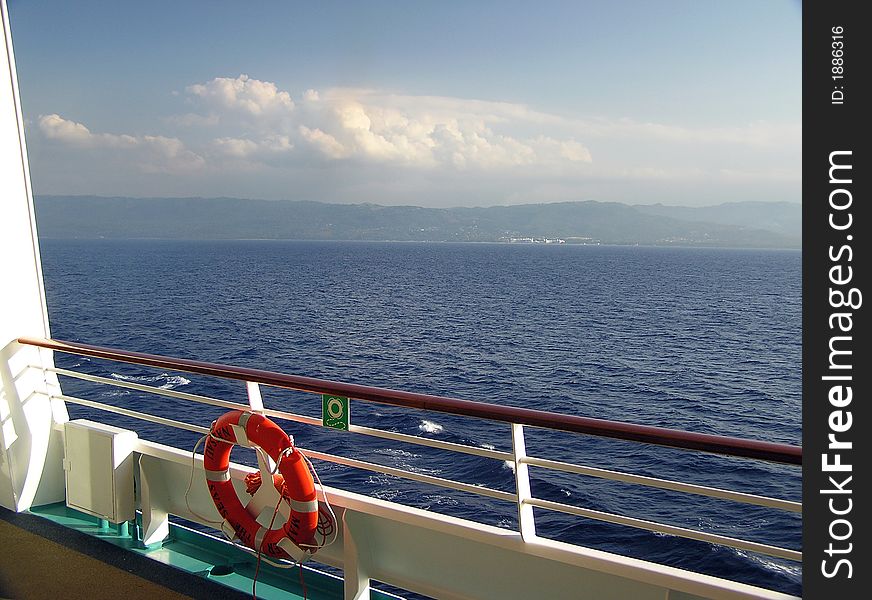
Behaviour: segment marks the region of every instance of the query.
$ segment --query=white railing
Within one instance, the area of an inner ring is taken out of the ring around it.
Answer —
[[[410,435],[350,424],[351,433],[482,457],[512,464],[515,478],[515,492],[510,492],[305,448],[300,448],[313,459],[402,478],[421,483],[469,493],[515,504],[520,535],[528,541],[537,537],[533,508],[555,511],[605,522],[711,543],[801,562],[802,556],[800,551],[683,527],[585,508],[534,497],[530,490],[529,467],[559,471],[625,483],[692,494],[797,513],[801,513],[801,503],[753,494],[541,458],[527,454],[523,423],[511,423],[512,453]],[[248,404],[239,403],[59,368],[43,369],[64,377],[228,409],[252,410],[270,417],[316,426],[322,425],[319,418],[264,407],[260,390],[261,381],[245,380]],[[65,394],[57,394],[56,399],[66,402],[200,434],[208,434],[208,428],[164,417]],[[82,354],[74,346],[54,349]],[[779,462],[796,462],[790,457]],[[265,383],[286,388],[292,386]],[[175,368],[190,372],[191,368]],[[296,384],[293,389],[302,389]]]

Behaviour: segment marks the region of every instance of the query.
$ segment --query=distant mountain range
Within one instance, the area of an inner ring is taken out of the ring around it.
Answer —
[[[40,196],[35,199],[39,235],[44,238],[97,238],[349,240],[527,242],[561,239],[567,243],[784,248],[801,247],[801,205],[783,202],[739,202],[699,208],[657,205],[634,205],[591,201],[448,209],[368,204],[331,204],[309,201],[274,201],[228,198],[144,198],[77,196]]]

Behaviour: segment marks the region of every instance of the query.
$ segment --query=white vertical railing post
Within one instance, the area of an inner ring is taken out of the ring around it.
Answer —
[[[520,533],[524,541],[533,541],[536,536],[533,506],[526,502],[532,497],[530,485],[528,465],[522,460],[526,458],[526,451],[523,425],[512,423],[512,440],[514,463],[514,471],[516,483],[517,505]]]
[[[144,546],[150,546],[161,542],[169,536],[169,512],[166,506],[162,505],[170,496],[161,477],[152,477],[148,468],[150,464],[159,462],[159,459],[150,456],[140,455],[139,460],[140,498],[142,514],[142,537],[141,541]]]
[[[259,383],[250,381],[246,381],[246,386],[249,405],[253,412],[263,413],[264,407],[261,393]],[[257,452],[257,459],[259,468],[264,476],[269,472],[274,471],[276,464],[269,456],[265,456],[264,453]]]
[[[351,511],[345,509],[342,514],[343,544],[344,600],[370,600],[371,583],[365,558],[371,553],[366,545],[365,522],[355,518]]]
[[[254,412],[258,412],[263,413],[264,407],[259,385],[257,382],[246,381],[247,394],[250,408]]]

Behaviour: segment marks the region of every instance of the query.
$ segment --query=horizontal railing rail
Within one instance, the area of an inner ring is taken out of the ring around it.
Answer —
[[[752,494],[664,479],[638,475],[616,471],[528,456],[519,461],[528,465],[616,481],[620,481],[649,487],[696,494],[715,498],[726,499],[748,504],[753,504],[793,512],[803,512],[801,503]]]
[[[235,410],[250,410],[250,405],[227,401],[200,395],[159,388],[141,384],[102,377],[59,368],[47,368],[46,371],[80,380],[149,393],[161,396]],[[432,439],[356,425],[352,423],[348,425],[350,432],[363,434],[371,436],[468,454],[505,461],[513,460],[513,455],[507,452]],[[322,420],[304,415],[273,409],[265,408],[260,411],[265,415],[314,426],[322,426]]]
[[[502,406],[480,402],[285,374],[264,370],[248,368],[120,350],[86,344],[48,339],[23,337],[18,339],[19,343],[85,356],[238,380],[305,392],[336,395],[390,405],[472,417],[644,443],[789,464],[802,464],[802,447],[786,444],[692,432],[666,428],[563,414],[525,408]]]
[[[521,463],[536,467],[656,488],[670,490],[768,507],[793,512],[802,512],[801,503],[758,495],[605,469],[528,456],[520,459]],[[250,405],[216,399],[205,396],[165,389],[58,368],[47,368],[50,372],[80,380],[172,398],[191,401],[232,410],[248,410]],[[349,431],[375,437],[511,462],[515,459],[512,453],[410,435],[350,424]],[[264,408],[262,412],[267,416],[314,426],[323,425],[319,419],[285,411]],[[64,401],[109,411],[113,406],[66,396],[58,396]],[[138,415],[145,420],[153,422],[161,417],[126,410],[125,416]],[[205,429],[192,426],[180,428],[204,433]]]
[[[747,550],[796,561],[801,561],[802,553],[797,551],[706,532],[649,521],[570,505],[536,498],[531,498],[523,502],[536,507],[594,519],[615,524],[629,526],[654,532],[728,546],[743,550]]]
[[[512,423],[513,452],[448,442],[351,424],[349,432],[504,461],[514,465],[516,489],[513,493],[418,472],[307,449],[303,449],[311,458],[513,503],[517,506],[520,531],[525,540],[536,535],[531,511],[534,507],[631,527],[718,544],[792,560],[801,560],[802,553],[796,550],[537,498],[530,493],[528,467],[540,468],[766,507],[789,512],[802,512],[802,503],[753,494],[535,457],[524,451],[523,424],[612,438],[792,464],[801,464],[801,447],[718,436],[695,434],[669,429],[563,415],[527,409],[514,409],[483,403],[287,375],[268,371],[227,366],[46,339],[20,338],[19,342],[62,352],[159,368],[214,376],[247,382],[249,404],[245,404],[59,368],[32,367],[66,377],[229,409],[256,410],[268,416],[318,426],[322,425],[320,420],[309,416],[263,407],[258,384],[306,392],[348,396],[356,399]],[[66,402],[201,434],[207,433],[209,428],[61,393],[53,397]]]
[[[384,474],[414,480],[420,482],[506,501],[513,502],[517,501],[516,494],[482,486],[465,483],[370,462],[321,452],[305,448],[298,448],[310,458]],[[108,412],[189,431],[203,435],[209,434],[209,428],[138,411],[126,409],[98,402],[62,394],[54,397],[66,402]],[[240,405],[243,409],[248,406]]]

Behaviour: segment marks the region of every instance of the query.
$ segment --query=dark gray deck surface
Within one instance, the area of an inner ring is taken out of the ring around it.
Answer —
[[[22,600],[59,598],[104,600],[179,600],[187,598],[226,598],[236,600],[250,596],[186,573],[133,553],[121,551],[116,546],[33,515],[15,513],[0,507],[0,598]]]

